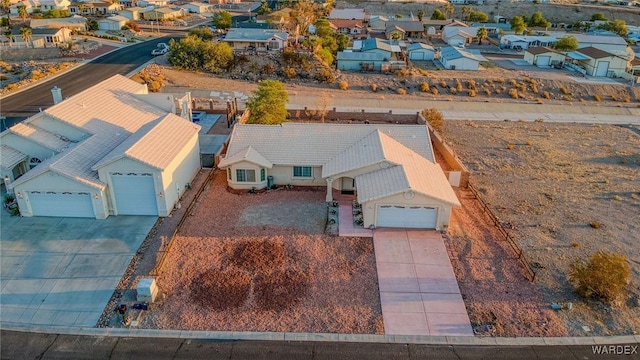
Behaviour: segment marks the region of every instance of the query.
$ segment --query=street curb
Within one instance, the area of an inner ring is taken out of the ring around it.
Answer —
[[[580,346],[627,344],[640,344],[640,335],[633,335],[602,337],[499,337],[445,336],[393,335],[358,334],[302,333],[276,332],[205,331],[167,330],[141,329],[68,327],[28,325],[2,323],[0,327],[1,330],[22,332],[93,336],[171,338],[230,341],[291,341],[324,342],[408,344],[472,346],[565,346],[569,345]]]

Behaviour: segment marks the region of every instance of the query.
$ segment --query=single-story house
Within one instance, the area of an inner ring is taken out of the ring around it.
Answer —
[[[165,20],[172,20],[180,17],[184,15],[183,9],[179,8],[163,7],[158,8],[146,11],[141,14],[144,20],[158,21]]]
[[[351,8],[353,9],[334,9],[329,13],[328,19],[340,19],[359,20],[363,21],[366,20],[365,15],[365,9]]]
[[[412,43],[406,47],[408,58],[411,60],[434,60],[436,51],[433,46],[427,44],[421,43]]]
[[[116,14],[120,11],[124,9],[124,5],[120,3],[115,1],[101,0],[88,0],[81,2],[74,2],[69,8],[70,14],[89,15],[97,15]]]
[[[250,50],[261,51],[282,51],[287,46],[288,38],[288,33],[270,29],[235,28],[228,29],[228,31],[223,41],[229,43],[235,51],[246,51]]]
[[[375,31],[384,31],[386,27],[386,24],[389,20],[389,18],[385,16],[381,16],[375,15],[377,16],[370,16],[368,23],[368,26],[370,30]]]
[[[401,52],[399,45],[392,44],[388,41],[376,38],[372,38],[361,41],[361,46],[358,50],[362,52],[373,53],[378,53],[383,55],[385,61],[388,61],[397,59],[397,54]]]
[[[24,6],[28,14],[33,13],[36,9],[43,13],[53,9],[62,10],[67,10],[71,4],[71,0],[23,0],[21,1],[11,1],[9,7],[10,15],[15,16],[19,15],[19,7]]]
[[[385,26],[385,35],[386,39],[391,40],[415,39],[424,37],[424,27],[421,21],[388,21]]]
[[[340,33],[353,36],[358,35],[364,33],[363,25],[361,20],[334,19],[328,19],[332,29]]]
[[[503,48],[524,50],[533,47],[539,47],[541,46],[548,47],[552,45],[557,42],[557,38],[550,36],[537,36],[515,35],[510,35],[505,35],[500,38],[500,47]]]
[[[442,31],[441,35],[441,39],[446,43],[451,46],[463,46],[472,43],[477,33],[477,28],[464,27],[454,26],[446,26]]]
[[[210,12],[210,8],[211,6],[212,5],[203,3],[197,2],[191,2],[180,6],[184,9],[185,13],[194,13],[198,14]]]
[[[170,0],[138,0],[138,6],[145,7],[153,6],[154,7],[161,7],[166,6],[170,4]]]
[[[608,52],[614,54],[623,56],[626,52],[628,45],[625,39],[614,33],[606,31],[602,31],[591,33],[576,33],[561,31],[546,31],[544,33],[552,37],[559,39],[569,35],[574,36],[578,42],[578,48],[594,47]]]
[[[445,47],[440,52],[439,60],[445,69],[454,70],[478,70],[479,66],[479,63],[486,60],[482,55],[471,50],[466,50],[456,47]]]
[[[427,127],[423,125],[391,125],[285,123],[279,126],[263,125],[236,125],[232,132],[226,156],[220,161],[219,167],[226,170],[228,186],[233,189],[265,189],[269,184],[326,187],[326,202],[332,202],[334,190],[353,195],[362,206],[365,228],[374,227],[425,228],[444,229],[448,227],[452,207],[461,206],[443,172],[435,161]]]
[[[86,30],[87,19],[84,17],[76,15],[67,18],[41,19],[30,19],[30,26],[32,29],[43,28],[67,28],[73,30],[87,31]]]
[[[141,19],[141,13],[146,9],[139,7],[129,7],[119,12],[119,16],[120,15],[127,18],[128,19],[133,21],[137,21]]]
[[[131,20],[121,15],[114,15],[109,17],[100,19],[97,21],[99,30],[116,30],[114,31],[120,30]]]
[[[68,42],[68,41],[72,40],[72,30],[65,28],[37,28],[32,30],[32,41],[35,41],[39,39],[43,39],[45,43],[45,46],[53,45],[55,46],[59,44]]]
[[[586,74],[595,77],[618,77],[627,70],[628,61],[620,57],[606,51],[593,47],[588,47],[575,50],[575,52],[585,57],[582,59],[574,60],[574,62],[581,66],[586,70]]]
[[[529,48],[524,51],[524,60],[528,62],[529,64],[538,66],[539,67],[546,67],[551,66],[555,64],[560,64],[564,63],[565,59],[565,55],[553,49],[546,47],[532,47],[534,48]]]
[[[339,51],[337,54],[337,66],[338,70],[349,71],[381,71],[383,63],[390,60],[380,53],[358,52],[346,51]]]
[[[103,219],[111,215],[137,215],[168,216],[200,168],[198,133],[200,126],[176,114],[176,102],[181,101],[170,94],[149,94],[146,86],[120,75],[116,75],[64,100],[61,89],[55,87],[52,91],[55,105],[48,108],[0,133],[2,148],[2,176],[9,176],[7,188],[15,193],[21,216],[42,216],[83,217]],[[191,104],[188,93],[181,107]]]
[[[455,19],[439,20],[434,20],[427,18],[423,18],[422,22],[425,28],[431,27],[438,31],[442,31],[446,27],[470,27],[466,23],[459,21]]]

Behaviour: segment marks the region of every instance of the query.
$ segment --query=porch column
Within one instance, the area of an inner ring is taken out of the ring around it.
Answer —
[[[331,202],[333,201],[332,192],[332,184],[334,179],[332,178],[328,178],[326,179],[327,185],[326,202]]]

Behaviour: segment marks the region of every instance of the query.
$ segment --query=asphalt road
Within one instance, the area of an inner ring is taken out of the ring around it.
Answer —
[[[253,360],[268,359],[312,359],[317,360],[328,359],[332,360],[341,359],[391,360],[396,359],[440,359],[444,360],[465,359],[515,359],[519,360],[540,359],[576,360],[593,359],[638,359],[638,344],[616,345],[605,350],[605,354],[594,352],[594,347],[585,345],[531,346],[462,346],[440,345],[329,342],[240,341],[199,340],[166,338],[143,338],[65,335],[28,333],[9,331],[1,331],[0,336],[0,353],[2,359],[147,359],[151,360],[174,359],[249,359]]]
[[[160,42],[168,43],[169,39],[183,37],[183,32],[172,35],[121,48],[96,59],[82,66],[77,67],[57,77],[41,82],[34,86],[17,93],[4,97],[0,101],[0,115],[6,117],[4,124],[0,124],[2,130],[33,115],[43,109],[53,105],[53,100],[50,88],[57,86],[62,89],[63,98],[69,97],[95,84],[116,74],[126,74],[134,70],[146,62],[152,59],[151,51]]]

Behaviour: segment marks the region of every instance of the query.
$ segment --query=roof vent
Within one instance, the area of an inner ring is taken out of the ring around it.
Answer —
[[[59,103],[63,100],[62,95],[62,90],[56,86],[54,86],[51,90],[53,98],[54,105]]]

